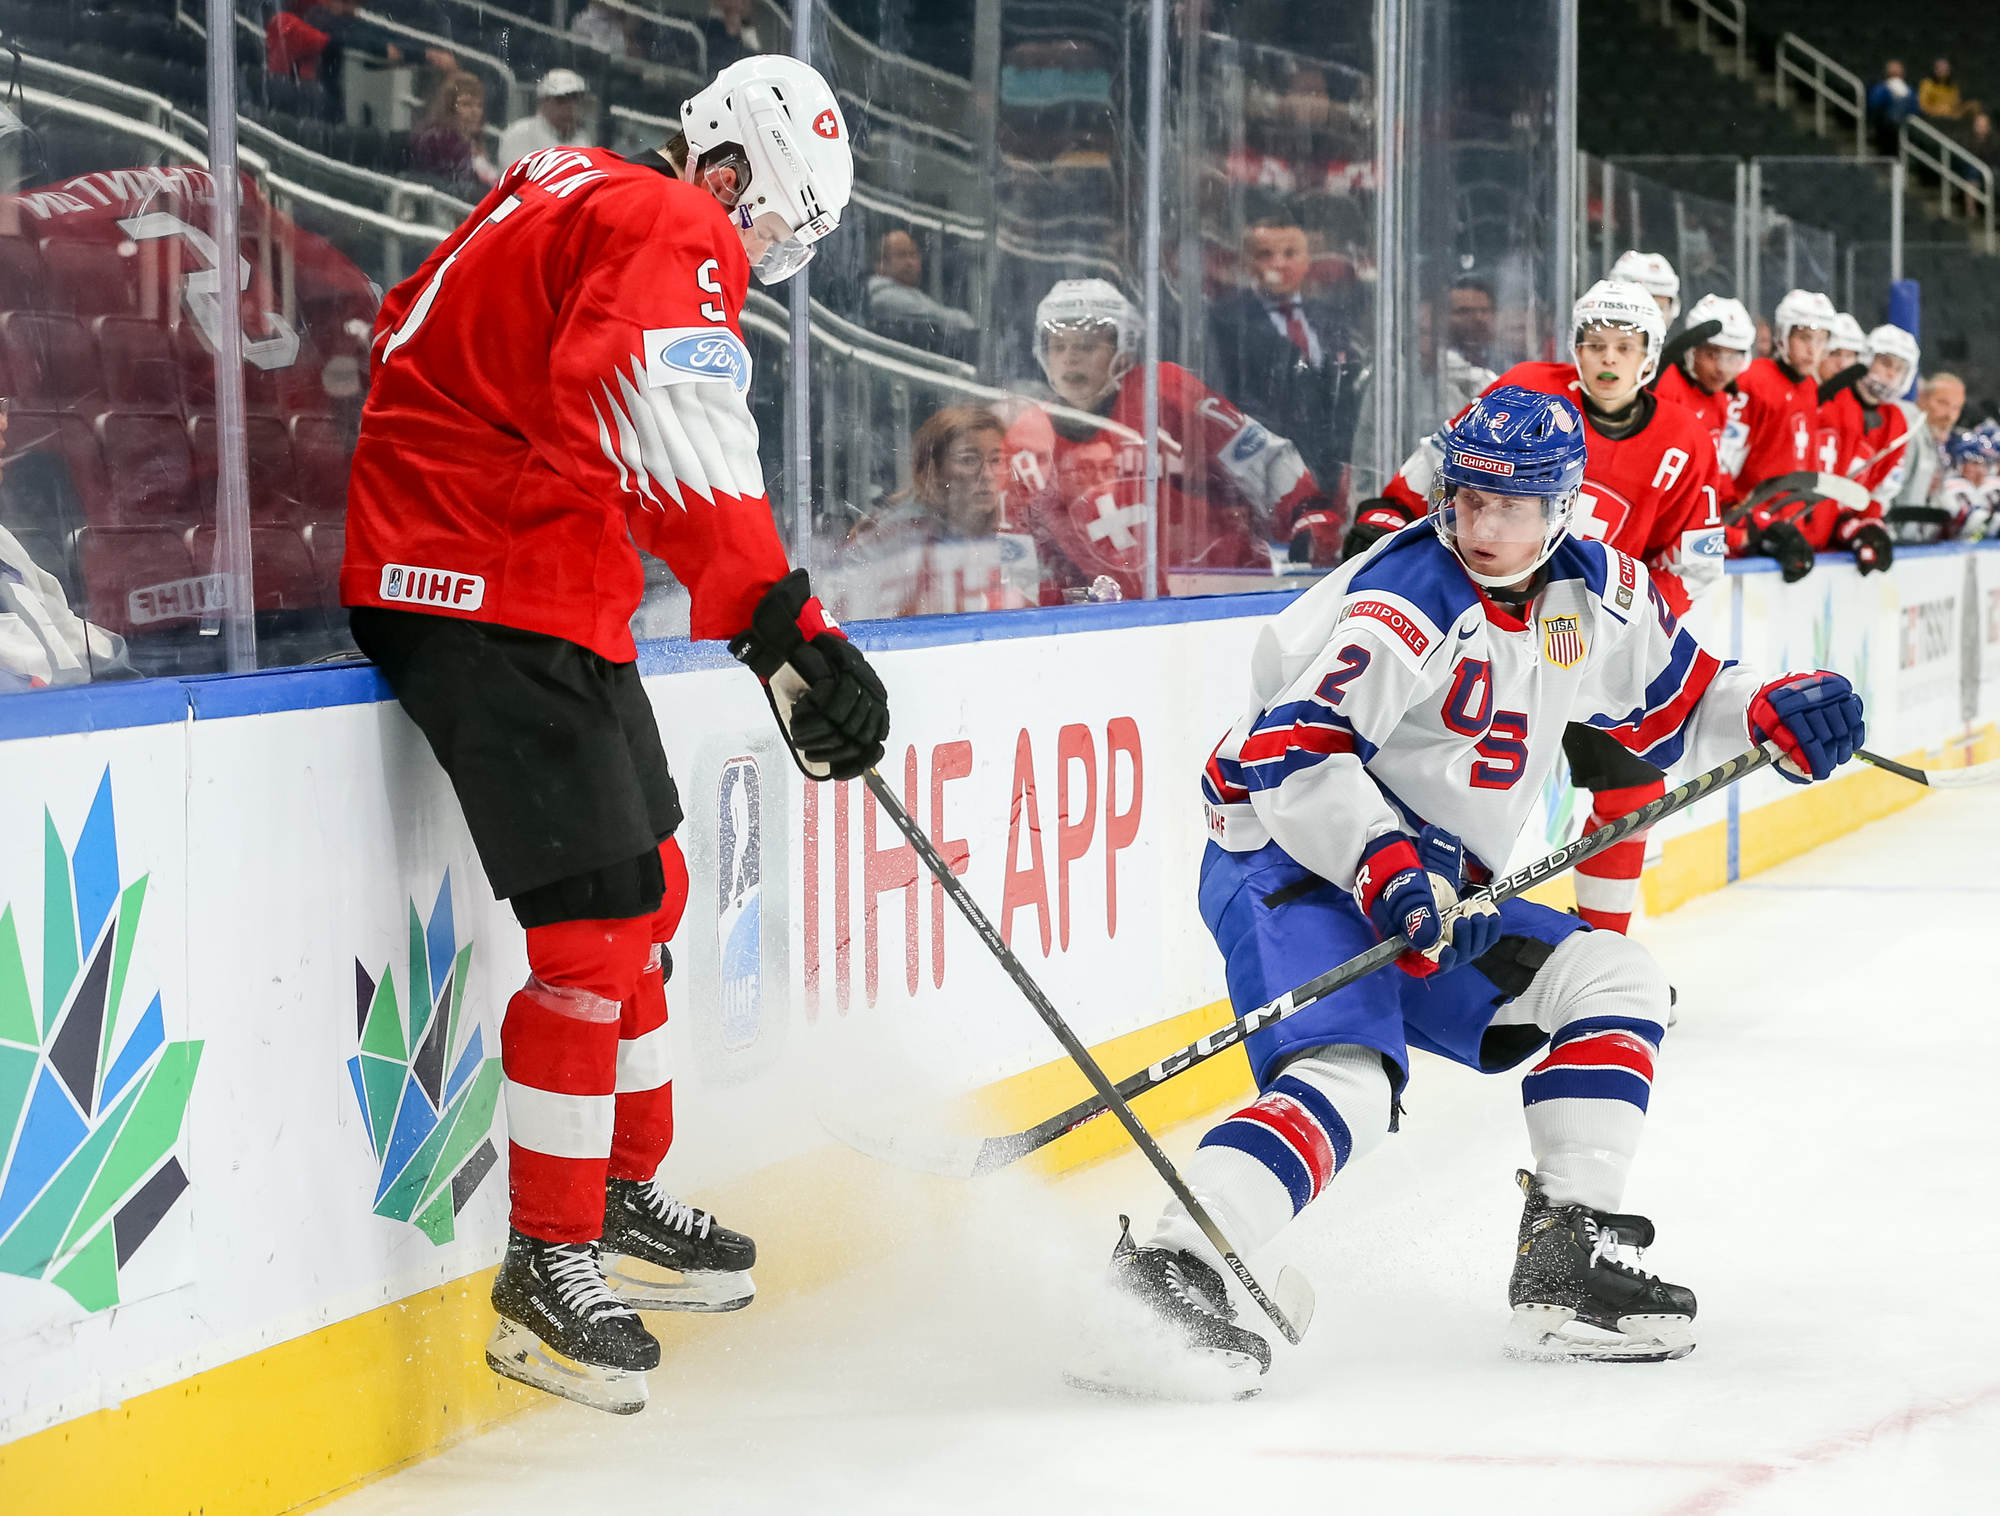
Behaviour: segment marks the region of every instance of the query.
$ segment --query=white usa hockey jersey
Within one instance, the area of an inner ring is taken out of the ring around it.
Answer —
[[[1660,768],[1689,757],[1698,768],[1715,765],[1749,747],[1747,711],[1762,680],[1742,666],[1720,661],[1681,626],[1640,563],[1596,540],[1567,539],[1545,567],[1546,583],[1520,617],[1482,594],[1426,520],[1404,529],[1316,585],[1263,629],[1253,652],[1251,705],[1208,760],[1203,783],[1211,839],[1232,852],[1249,852],[1273,842],[1314,874],[1351,890],[1362,849],[1380,834],[1434,824],[1459,836],[1472,862],[1488,872],[1504,867],[1559,755],[1566,724],[1587,721]]]

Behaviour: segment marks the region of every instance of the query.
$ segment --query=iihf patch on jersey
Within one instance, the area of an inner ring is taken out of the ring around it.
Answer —
[[[483,576],[458,573],[450,570],[395,564],[383,565],[378,594],[381,600],[443,607],[468,612],[477,610],[483,605],[484,581]]]
[[[1566,670],[1576,665],[1585,656],[1585,646],[1580,627],[1580,617],[1573,615],[1541,617],[1545,660],[1552,665]]]
[[[731,384],[740,394],[747,391],[751,378],[751,359],[742,341],[731,332],[710,326],[647,330],[643,335],[648,385],[654,387],[690,382],[722,380]]]

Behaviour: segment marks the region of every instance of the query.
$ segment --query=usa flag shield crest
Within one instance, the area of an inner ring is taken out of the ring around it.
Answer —
[[[1569,669],[1581,661],[1585,653],[1585,647],[1580,628],[1580,618],[1574,615],[1542,617],[1545,657],[1548,663],[1563,669]]]

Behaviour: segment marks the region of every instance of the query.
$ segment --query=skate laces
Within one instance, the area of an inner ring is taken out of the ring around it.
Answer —
[[[1592,1247],[1590,1262],[1592,1266],[1602,1264],[1640,1280],[1652,1280],[1654,1276],[1646,1274],[1638,1266],[1643,1251],[1635,1245],[1626,1243],[1616,1228],[1602,1225],[1586,1213],[1581,1220]]]
[[[616,1296],[606,1283],[593,1244],[562,1244],[553,1246],[547,1252],[547,1273],[564,1306],[593,1321],[634,1314]]]
[[[683,1202],[664,1190],[655,1179],[646,1182],[642,1189],[647,1204],[653,1215],[671,1228],[697,1240],[707,1240],[714,1222],[711,1216]]]

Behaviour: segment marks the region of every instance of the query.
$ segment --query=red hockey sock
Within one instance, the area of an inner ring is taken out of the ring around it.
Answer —
[[[660,847],[665,889],[661,906],[647,924],[652,956],[639,977],[635,994],[624,1003],[617,1048],[615,1125],[609,1167],[611,1177],[646,1181],[655,1175],[673,1139],[673,1097],[668,1042],[668,1008],[665,995],[665,948],[677,929],[685,909],[689,885],[686,863],[676,841],[670,837]]]
[[[511,999],[501,1030],[502,1063],[508,1116],[512,1226],[523,1234],[554,1242],[585,1242],[601,1234],[606,1167],[612,1146],[621,1007],[634,999],[650,945],[646,918],[561,923],[527,930],[530,979]]]
[[[1575,886],[1579,915],[1594,928],[1625,933],[1637,904],[1644,863],[1647,831],[1643,831],[1578,864],[1576,870]],[[1586,836],[1665,794],[1664,778],[1645,785],[1596,792]]]

